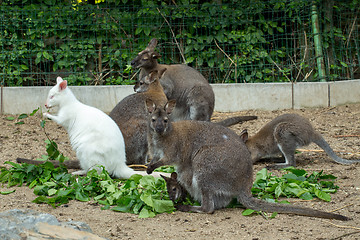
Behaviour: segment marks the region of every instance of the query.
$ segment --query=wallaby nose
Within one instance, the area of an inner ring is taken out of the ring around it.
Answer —
[[[132,60],[131,62],[131,66],[134,67],[135,67],[135,60]]]

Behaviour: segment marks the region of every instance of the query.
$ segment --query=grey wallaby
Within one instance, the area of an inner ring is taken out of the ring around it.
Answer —
[[[147,100],[146,105],[149,113],[148,126],[149,154],[150,163],[148,166],[147,173],[152,173],[154,169],[163,165],[173,165],[177,168],[178,180],[179,182],[195,200],[201,202],[201,206],[178,205],[177,208],[182,211],[187,211],[211,213],[216,209],[225,208],[233,198],[237,198],[238,201],[247,208],[264,211],[295,214],[324,218],[343,220],[350,220],[345,216],[312,209],[282,204],[269,203],[253,197],[251,191],[253,175],[253,162],[252,164],[250,153],[245,144],[236,133],[229,129],[220,125],[203,121],[186,121],[170,122],[169,117],[175,105],[175,101],[171,100],[163,107],[158,107],[152,100]]]
[[[251,153],[252,162],[255,162],[262,158],[278,156],[282,154],[285,158],[285,162],[269,166],[269,168],[282,168],[290,166],[296,166],[296,161],[294,155],[296,148],[306,146],[313,142],[323,149],[335,162],[342,164],[350,164],[360,162],[360,160],[349,160],[343,159],[337,156],[329,145],[319,133],[315,131],[310,122],[305,118],[297,114],[284,114],[275,118],[264,126],[263,128],[252,137],[248,137],[248,133],[245,129],[240,135]]]
[[[174,99],[177,101],[177,105],[172,115],[172,120],[196,120],[209,121],[213,113],[215,100],[213,89],[208,82],[200,72],[184,64],[176,64],[172,65],[158,64],[157,59],[161,57],[155,50],[157,43],[157,39],[152,39],[146,48],[138,54],[136,58],[132,60],[131,64],[133,68],[140,68],[139,80],[143,79],[146,75],[155,70],[160,71],[165,68],[168,69],[160,81],[163,88],[168,99]]]

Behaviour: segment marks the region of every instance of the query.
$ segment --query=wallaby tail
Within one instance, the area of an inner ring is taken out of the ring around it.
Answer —
[[[228,127],[236,124],[241,123],[245,121],[253,120],[257,119],[257,116],[238,116],[234,117],[231,117],[226,119],[219,122],[215,122],[215,123],[225,127]]]
[[[238,197],[238,201],[242,204],[247,208],[252,209],[258,211],[265,211],[283,213],[294,214],[298,215],[314,217],[330,219],[335,219],[343,221],[351,220],[348,217],[338,214],[326,212],[309,208],[300,207],[287,204],[283,204],[271,203],[263,201],[264,200],[257,199],[251,196],[247,196],[245,193]]]
[[[350,164],[358,162],[360,162],[360,159],[356,160],[349,160],[341,158],[335,154],[335,153],[333,150],[325,140],[320,134],[317,134],[316,138],[314,140],[315,143],[320,147],[336,162],[342,164]]]

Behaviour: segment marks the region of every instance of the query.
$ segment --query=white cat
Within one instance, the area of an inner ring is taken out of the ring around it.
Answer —
[[[82,170],[72,173],[79,175],[85,174],[89,170],[96,167],[96,165],[103,165],[109,174],[117,178],[127,179],[134,174],[138,174],[145,175],[145,172],[135,171],[126,165],[125,145],[122,133],[114,121],[108,115],[96,108],[84,104],[77,100],[73,93],[67,86],[67,81],[58,76],[57,83],[49,92],[45,107],[49,109],[56,106],[60,107],[57,116],[45,112],[43,115],[61,125],[67,130],[73,148],[76,152],[77,157],[80,162]]]

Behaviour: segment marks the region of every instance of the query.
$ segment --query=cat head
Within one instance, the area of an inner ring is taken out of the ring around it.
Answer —
[[[60,104],[63,100],[65,96],[65,93],[67,89],[67,81],[62,79],[61,77],[57,77],[57,83],[54,87],[50,89],[47,100],[44,107],[49,108],[61,105]]]

